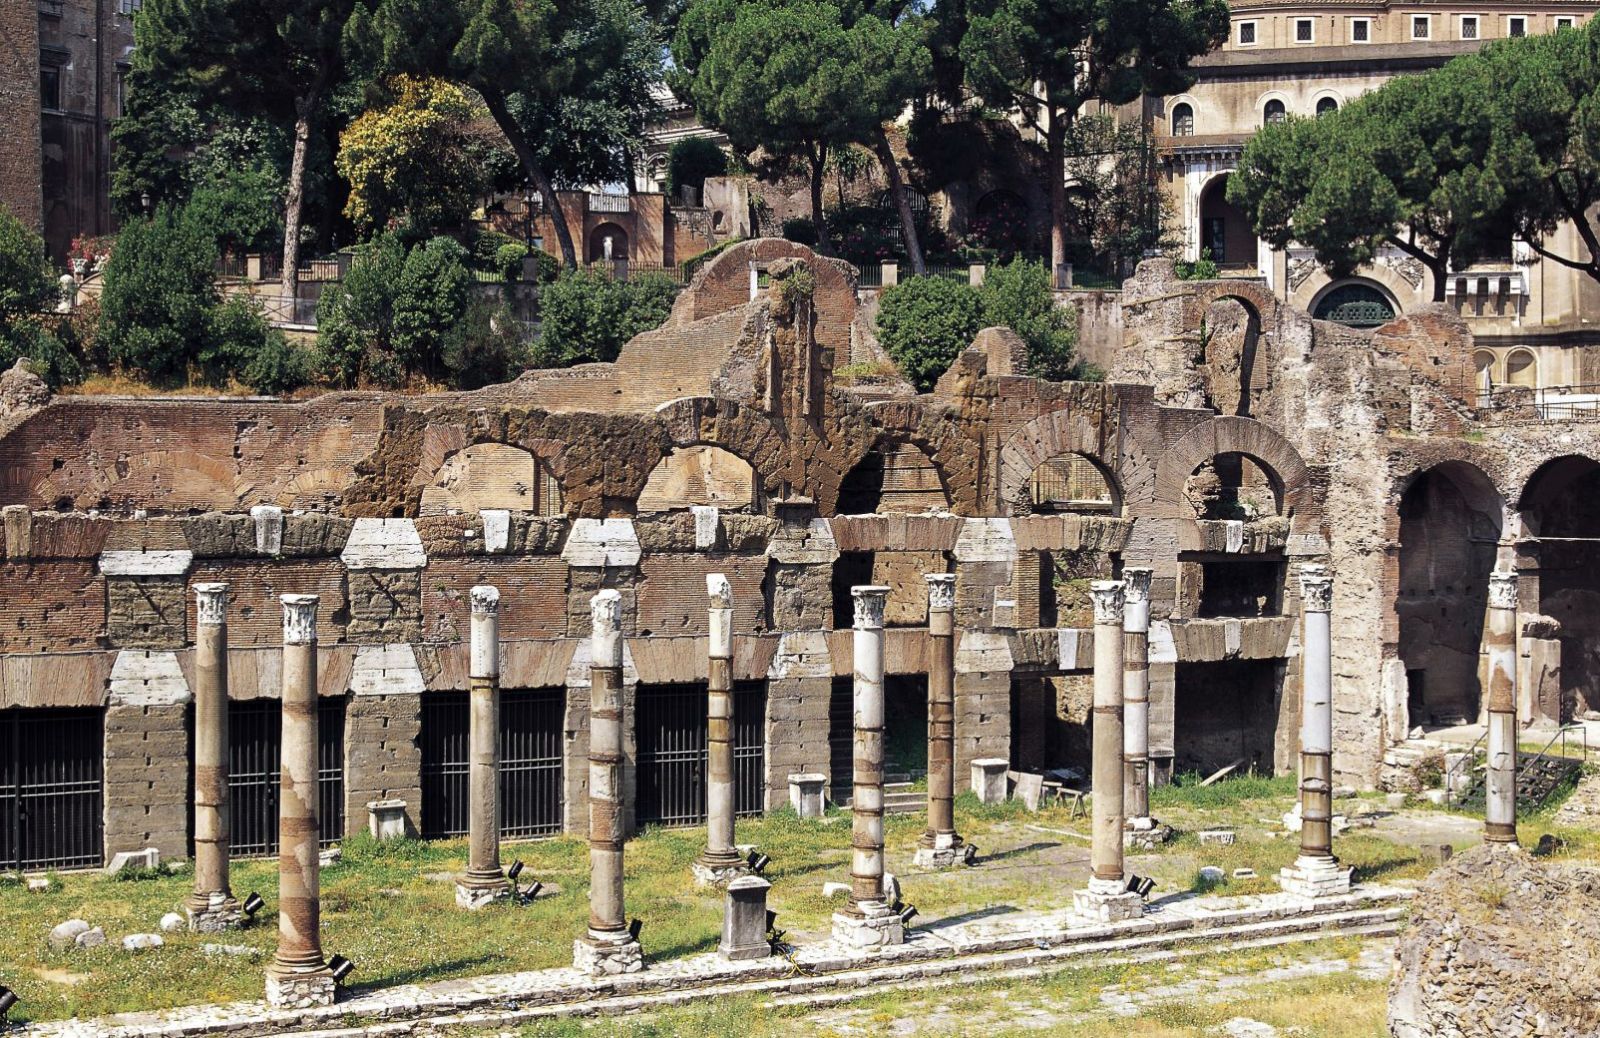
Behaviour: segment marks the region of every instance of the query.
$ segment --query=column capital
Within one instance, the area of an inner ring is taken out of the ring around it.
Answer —
[[[501,595],[497,588],[491,585],[476,585],[471,588],[469,594],[471,612],[476,615],[498,615]]]
[[[1091,583],[1091,594],[1096,625],[1115,625],[1119,626],[1123,623],[1125,604],[1125,584],[1121,581],[1098,580]]]
[[[1128,605],[1148,603],[1154,570],[1148,567],[1124,567],[1123,574],[1125,589],[1125,601]]]
[[[938,574],[925,574],[924,578],[928,586],[928,606],[930,611],[950,611],[954,610],[956,575],[947,573]]]
[[[1298,569],[1298,576],[1300,584],[1303,610],[1307,612],[1331,612],[1333,579],[1326,566],[1319,564],[1303,564]]]
[[[733,608],[731,585],[726,575],[721,573],[709,573],[706,577],[707,592],[710,601],[709,608],[716,609],[729,609]]]
[[[287,594],[279,597],[283,610],[283,641],[285,645],[312,644],[316,642],[316,618],[320,596],[308,594]]]
[[[1514,610],[1517,606],[1517,574],[1514,570],[1496,569],[1489,575],[1489,608]]]
[[[852,586],[851,592],[854,600],[854,629],[858,630],[881,629],[884,625],[884,616],[886,600],[890,590],[887,586],[863,585]]]
[[[225,582],[214,582],[210,583],[197,583],[193,587],[196,596],[197,610],[197,623],[202,626],[223,626],[226,622],[227,605],[229,585]]]

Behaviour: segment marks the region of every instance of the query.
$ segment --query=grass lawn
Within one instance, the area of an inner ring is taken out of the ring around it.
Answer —
[[[276,860],[235,861],[232,877],[237,896],[259,890],[269,903],[254,925],[230,935],[165,934],[166,947],[140,954],[121,951],[121,936],[156,931],[161,915],[179,908],[192,883],[188,873],[116,880],[98,873],[63,873],[48,893],[30,893],[21,883],[0,883],[0,979],[23,999],[12,1019],[37,1020],[262,997],[262,972],[276,943]],[[322,874],[323,947],[355,960],[354,988],[570,965],[572,940],[583,932],[587,911],[587,844],[570,838],[505,845],[504,859],[525,861],[524,883],[536,878],[560,892],[526,906],[501,904],[473,914],[456,909],[450,875],[465,869],[465,841],[376,843],[364,838],[345,843],[342,860]],[[1031,814],[1018,802],[982,808],[968,792],[957,799],[957,828],[980,849],[980,868],[954,873],[918,874],[909,863],[925,819],[919,814],[887,818],[888,862],[925,924],[991,908],[1051,909],[1064,907],[1087,876],[1088,820],[1055,806]],[[1129,868],[1158,880],[1157,895],[1198,888],[1201,865],[1255,868],[1257,879],[1227,881],[1219,894],[1275,892],[1272,876],[1297,853],[1294,836],[1269,837],[1294,799],[1294,780],[1245,777],[1208,787],[1176,786],[1154,791],[1152,811],[1183,834],[1156,853],[1130,856]],[[627,844],[627,909],[646,923],[642,938],[648,957],[657,960],[713,950],[721,927],[721,898],[693,887],[689,866],[703,839],[703,829],[650,830]],[[737,838],[770,854],[771,901],[792,941],[824,939],[838,901],[821,896],[824,880],[848,881],[849,815],[804,822],[785,809],[762,819],[740,820]],[[1360,828],[1336,840],[1336,850],[1364,881],[1422,877],[1427,867],[1401,836]],[[110,942],[100,949],[52,952],[45,939],[53,926],[73,917],[104,928]],[[1600,832],[1558,829],[1573,857],[1600,858]],[[1238,841],[1231,847],[1199,846],[1194,830],[1235,828]],[[1523,823],[1523,842],[1530,847],[1550,828],[1551,809]],[[254,957],[209,956],[200,949],[207,942],[249,946]],[[1407,813],[1425,823],[1434,817],[1469,831],[1474,823],[1437,809]]]

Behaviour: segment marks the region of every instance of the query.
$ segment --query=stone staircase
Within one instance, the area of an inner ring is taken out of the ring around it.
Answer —
[[[922,776],[906,772],[885,772],[884,807],[885,814],[911,814],[925,812],[927,805],[927,795],[926,790],[914,788],[914,781]],[[847,797],[838,802],[838,806],[848,808],[851,800]]]
[[[1521,758],[1518,763],[1516,806],[1518,815],[1534,812],[1543,806],[1556,791],[1576,781],[1582,770],[1582,762],[1576,759],[1545,755]],[[1484,810],[1486,802],[1486,791],[1483,772],[1477,771],[1460,801],[1463,807],[1475,811]]]
[[[1423,736],[1415,736],[1393,746],[1385,752],[1380,773],[1380,785],[1382,789],[1405,792],[1414,788],[1413,771],[1424,758],[1451,750],[1461,750],[1466,748]]]

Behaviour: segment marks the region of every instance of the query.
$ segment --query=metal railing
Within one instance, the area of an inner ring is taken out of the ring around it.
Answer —
[[[1540,420],[1557,421],[1600,419],[1600,383],[1536,387],[1510,385],[1494,386],[1478,391],[1479,408],[1501,411],[1532,409]]]
[[[268,323],[277,326],[315,327],[317,323],[317,311],[318,301],[314,299],[293,298],[280,295],[252,295],[248,297],[259,304]]]
[[[1569,733],[1577,732],[1579,759],[1586,763],[1588,759],[1587,730],[1583,724],[1571,723],[1560,727],[1539,751],[1527,758],[1527,761],[1519,771],[1519,781],[1530,766],[1546,756],[1552,747],[1559,741],[1561,745],[1560,757],[1568,759]]]
[[[626,195],[617,195],[590,193],[587,197],[587,205],[588,211],[598,213],[628,213],[631,209],[631,198]]]
[[[1463,756],[1454,765],[1447,767],[1443,778],[1445,795],[1445,804],[1450,805],[1457,801],[1457,775],[1463,770],[1470,770],[1478,756],[1479,749],[1485,744],[1487,737],[1486,730],[1468,747]]]

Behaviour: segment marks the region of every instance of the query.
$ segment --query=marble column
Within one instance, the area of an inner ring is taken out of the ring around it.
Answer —
[[[749,872],[749,868],[735,847],[734,703],[732,673],[732,594],[727,575],[712,573],[706,579],[709,602],[708,633],[707,762],[707,845],[691,866],[698,886],[724,886],[731,880]]]
[[[1485,638],[1488,660],[1488,708],[1485,842],[1511,844],[1517,843],[1516,816],[1517,727],[1516,721],[1517,673],[1517,576],[1513,570],[1498,569],[1490,573],[1488,623]]]
[[[591,598],[591,658],[589,770],[590,916],[587,935],[574,941],[574,968],[596,976],[640,971],[643,967],[642,948],[630,933],[624,905],[624,818],[622,790],[623,734],[621,595],[615,589],[604,589]]]
[[[216,932],[240,925],[244,916],[230,889],[228,776],[229,744],[227,645],[227,608],[228,584],[224,583],[195,584],[197,615],[194,700],[194,888],[185,905],[189,928],[201,932]]]
[[[956,578],[954,574],[925,574],[928,590],[928,810],[927,829],[920,838],[914,864],[926,868],[947,868],[968,862],[968,849],[955,829],[953,815],[954,779],[954,611]]]
[[[457,906],[475,910],[510,894],[510,885],[502,870],[500,858],[498,790],[499,776],[499,637],[498,618],[500,595],[494,586],[478,585],[469,590],[471,616],[469,673],[469,859],[467,874],[456,885]]]
[[[1346,893],[1350,886],[1350,870],[1341,866],[1332,851],[1332,741],[1331,623],[1332,579],[1324,565],[1307,564],[1298,568],[1302,599],[1300,774],[1301,842],[1296,863],[1280,871],[1279,884],[1286,892],[1312,897]]]
[[[1141,916],[1143,899],[1125,889],[1123,831],[1124,827],[1123,704],[1124,665],[1123,640],[1125,589],[1121,581],[1094,581],[1091,585],[1095,624],[1094,631],[1092,734],[1092,810],[1091,875],[1086,889],[1075,891],[1075,906],[1078,914],[1106,923]]]
[[[275,1008],[302,1008],[333,1004],[336,986],[320,947],[320,829],[318,813],[318,711],[316,621],[318,595],[281,595],[283,614],[281,785],[279,797],[279,937],[277,950],[266,974],[266,1001]]]
[[[1124,723],[1123,752],[1125,825],[1132,843],[1152,843],[1163,837],[1149,812],[1149,646],[1150,592],[1153,570],[1141,567],[1126,567],[1124,571],[1125,601],[1123,628],[1124,667],[1123,690]]]
[[[904,942],[902,921],[884,900],[884,836],[883,811],[884,751],[884,610],[889,588],[881,586],[856,586],[851,589],[854,602],[853,666],[854,702],[851,891],[847,906],[833,916],[833,938],[853,950],[866,950]]]

